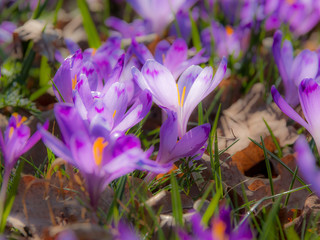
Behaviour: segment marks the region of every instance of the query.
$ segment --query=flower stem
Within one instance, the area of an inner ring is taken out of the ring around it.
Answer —
[[[6,195],[9,181],[11,171],[9,171],[6,169],[5,169],[1,188],[0,195],[0,226],[4,225],[3,224],[2,222],[4,218],[3,218],[5,203],[6,199]]]

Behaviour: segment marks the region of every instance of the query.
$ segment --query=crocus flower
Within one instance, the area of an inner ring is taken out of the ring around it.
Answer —
[[[135,66],[132,70],[133,77],[141,88],[142,89],[148,89],[151,93],[153,97],[153,101],[161,108],[170,110],[177,113],[178,124],[179,126],[178,131],[178,135],[180,138],[187,132],[187,125],[190,115],[196,107],[208,94],[212,92],[222,79],[226,71],[227,66],[227,62],[225,58],[223,58],[213,78],[213,71],[211,67],[206,67],[203,69],[198,66],[192,66],[182,73],[177,83],[169,70],[164,66],[154,60],[147,60],[140,72]]]
[[[308,184],[311,184],[311,189],[315,192],[318,197],[320,197],[320,172],[319,168],[316,163],[316,160],[304,136],[300,136],[296,142],[294,147],[296,152],[297,152],[297,164],[299,168],[299,170]]]
[[[207,140],[210,132],[210,124],[204,124],[200,126],[193,128],[186,133],[178,140],[178,121],[176,113],[168,110],[167,113],[168,118],[166,120],[162,125],[160,129],[160,142],[159,151],[156,160],[156,162],[162,165],[171,164],[183,157],[193,157],[198,154],[198,153],[202,155],[203,151],[201,151]],[[152,180],[157,174],[152,173],[148,173],[147,180]]]
[[[29,150],[40,140],[41,136],[38,131],[30,137],[30,128],[24,124],[26,117],[22,117],[14,112],[9,120],[8,125],[5,131],[3,136],[0,131],[0,149],[1,149],[4,161],[4,173],[3,178],[0,195],[0,216],[2,216],[6,195],[7,188],[10,175],[12,169],[21,155],[25,153]],[[44,129],[48,128],[48,122],[45,122]]]
[[[146,61],[150,59],[154,59],[158,62],[164,65],[172,74],[176,80],[181,74],[185,70],[192,65],[194,65],[206,62],[208,59],[208,57],[203,57],[204,50],[199,51],[194,57],[188,59],[188,47],[185,41],[179,38],[174,41],[171,45],[168,41],[164,40],[160,41],[157,45],[155,51],[155,55],[153,56],[146,46],[142,44],[139,44],[135,41],[132,42],[132,47],[130,50],[136,55],[138,59],[142,64],[142,65],[146,63]]]
[[[304,50],[298,54],[294,59],[293,54],[293,49],[290,41],[285,40],[281,48],[282,36],[282,31],[277,31],[274,36],[274,40],[272,48],[273,55],[285,88],[285,98],[289,105],[295,107],[299,103],[299,99],[297,93],[300,82],[305,78],[315,78],[318,72],[319,66],[319,62],[318,57],[316,53],[309,50]]]
[[[198,213],[196,213],[192,216],[191,221],[193,233],[194,234],[190,235],[180,229],[179,234],[180,239],[187,240],[216,240],[220,239],[239,240],[249,240],[253,238],[251,230],[246,222],[239,226],[237,230],[233,230],[231,225],[230,210],[225,208],[221,208],[219,214],[219,216],[213,219],[211,224],[211,228],[205,228],[201,222],[201,215]]]
[[[105,22],[106,26],[107,26],[115,30],[115,32],[110,33],[113,35],[119,35],[124,38],[132,38],[140,36],[143,36],[151,33],[151,27],[148,21],[144,21],[140,19],[135,19],[132,23],[128,23],[121,19],[111,16]]]
[[[268,17],[265,24],[266,30],[276,29],[279,28],[282,23],[288,24],[290,28],[294,35],[299,36],[304,34],[308,32],[319,22],[320,18],[320,2],[317,0],[291,0],[287,1],[279,0],[266,0],[265,7],[265,13]]]
[[[13,40],[13,33],[16,28],[16,25],[14,23],[7,21],[3,21],[0,25],[0,44],[9,43]]]
[[[147,1],[143,0],[127,0],[131,5],[136,12],[144,19],[151,23],[152,31],[159,34],[162,34],[164,30],[174,19],[174,14],[189,0],[149,0]]]
[[[212,51],[211,46],[211,41],[214,40],[214,45],[216,53],[220,57],[231,55],[236,58],[240,57],[240,53],[245,53],[248,48],[249,44],[250,36],[250,29],[247,27],[243,27],[239,26],[235,28],[229,25],[225,27],[218,23],[214,21],[212,21],[211,27],[204,29],[201,34],[201,38],[204,46],[205,46],[207,54],[211,54]]]
[[[319,120],[320,112],[318,104],[320,97],[320,86],[315,80],[311,79],[304,79],[299,86],[299,94],[300,104],[302,108],[306,121],[296,112],[293,109],[281,96],[273,85],[271,91],[273,99],[280,109],[288,116],[301,125],[312,135],[317,146],[319,153],[320,151],[320,122]]]
[[[39,127],[44,143],[57,155],[79,169],[85,180],[90,199],[90,203],[94,210],[96,210],[100,195],[107,185],[117,178],[133,171],[137,169],[142,170],[153,171],[157,173],[168,171],[171,166],[161,166],[149,159],[151,152],[150,148],[146,153],[141,149],[140,140],[133,135],[124,135],[121,133],[115,133],[111,134],[98,119],[90,124],[82,119],[78,112],[74,107],[67,104],[63,104],[57,103],[54,108],[56,119],[59,125],[64,142],[60,141],[42,128]]]

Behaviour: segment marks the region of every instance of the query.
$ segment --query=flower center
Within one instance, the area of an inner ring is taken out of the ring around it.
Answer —
[[[103,152],[104,148],[107,147],[108,143],[103,137],[98,137],[95,141],[93,145],[93,150],[94,158],[96,165],[100,166],[102,162]]]
[[[182,94],[180,99],[180,94],[178,84],[176,84],[178,96],[178,105],[182,107],[184,102],[185,94],[186,90],[186,86],[183,87],[183,89]]]
[[[12,115],[16,120],[16,126],[19,127],[23,124],[22,123],[26,121],[27,119],[24,115],[19,121],[19,117],[18,113],[13,113]]]
[[[226,25],[226,32],[228,36],[232,35],[234,31],[232,27],[228,25],[227,27]]]
[[[95,48],[94,47],[91,54],[92,58],[96,53],[97,49]]]
[[[219,221],[215,221],[212,228],[212,234],[214,237],[214,239],[221,240],[228,240],[229,238],[225,231],[226,231],[226,224],[221,220],[217,220]]]

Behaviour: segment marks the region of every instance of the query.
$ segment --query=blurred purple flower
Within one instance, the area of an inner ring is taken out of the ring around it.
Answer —
[[[299,86],[299,94],[300,104],[302,108],[306,121],[296,112],[294,110],[281,96],[274,86],[272,86],[271,92],[274,101],[283,112],[288,116],[308,130],[308,132],[312,135],[317,146],[319,153],[320,151],[320,123],[319,119],[320,113],[320,109],[318,104],[320,97],[320,86],[315,80],[311,79],[303,79]]]
[[[250,28],[238,26],[239,27],[234,28],[229,25],[225,27],[214,21],[212,21],[212,27],[207,28],[202,31],[201,36],[202,42],[206,49],[206,54],[211,54],[213,50],[212,49],[211,44],[212,40],[214,40],[214,45],[216,53],[219,57],[227,56],[231,55],[236,58],[237,58],[242,54],[246,52],[248,48],[250,39],[250,32],[251,32]]]
[[[13,33],[16,28],[16,24],[13,23],[8,21],[3,21],[0,25],[0,44],[11,43],[13,39]]]
[[[180,230],[178,234],[179,234],[180,239],[187,240],[215,240],[219,239],[240,240],[248,240],[253,239],[253,236],[249,226],[246,222],[239,226],[236,231],[232,229],[231,222],[231,211],[225,208],[219,209],[219,216],[213,219],[211,224],[211,228],[205,228],[201,222],[201,216],[199,213],[195,213],[191,219],[193,234],[191,235],[184,231]]]
[[[193,65],[183,72],[177,83],[169,70],[164,66],[154,60],[147,60],[140,72],[136,67],[132,67],[132,73],[134,78],[142,90],[147,89],[150,91],[153,97],[153,101],[161,108],[170,110],[177,113],[178,125],[178,135],[180,138],[184,136],[187,130],[187,125],[190,115],[196,107],[207,95],[213,91],[223,78],[227,67],[227,62],[225,58],[223,58],[213,78],[213,71],[211,67],[207,67],[203,69],[201,67]]]
[[[280,27],[282,23],[288,24],[290,28],[294,35],[299,36],[304,34],[308,32],[319,22],[320,18],[320,1],[316,0],[266,0],[265,7],[265,15],[268,16],[265,24],[266,30],[276,29]]]
[[[85,180],[90,199],[91,206],[96,210],[100,195],[106,187],[112,181],[120,177],[137,169],[141,170],[152,171],[159,173],[168,171],[171,166],[161,166],[149,159],[151,152],[150,148],[146,153],[141,149],[140,140],[133,135],[125,135],[121,133],[111,133],[102,125],[105,124],[98,119],[90,124],[82,119],[76,109],[70,105],[57,103],[54,108],[56,119],[59,125],[64,143],[59,140],[46,131],[41,127],[39,127],[43,141],[54,153],[79,169]]]
[[[121,19],[111,16],[105,22],[106,26],[107,26],[115,30],[115,32],[110,33],[113,35],[118,35],[122,37],[123,38],[132,38],[140,36],[143,36],[152,33],[151,28],[149,22],[138,19],[134,20],[132,23],[128,23]]]
[[[316,160],[304,136],[300,136],[296,142],[294,148],[297,153],[297,164],[299,168],[299,170],[308,184],[311,184],[311,188],[319,198],[320,196],[320,172],[319,168],[316,163]]]
[[[155,51],[155,55],[154,57],[145,45],[137,43],[133,40],[131,48],[132,52],[136,55],[139,61],[144,65],[148,59],[154,59],[158,62],[165,66],[172,74],[176,80],[181,74],[185,70],[192,65],[194,65],[206,62],[208,59],[208,57],[202,57],[204,50],[199,51],[194,57],[188,59],[188,47],[185,41],[179,38],[174,41],[171,46],[168,41],[164,40],[160,41],[157,45]]]
[[[272,48],[274,58],[284,85],[285,91],[285,98],[288,103],[293,107],[297,106],[299,102],[298,94],[297,93],[300,82],[305,78],[315,78],[318,72],[319,68],[319,62],[318,57],[316,53],[309,50],[304,50],[298,54],[294,59],[293,54],[293,49],[290,41],[285,40],[281,48],[282,38],[282,31],[277,31],[274,36],[274,40]]]
[[[171,111],[167,111],[168,118],[162,125],[160,129],[160,142],[159,151],[156,160],[156,162],[162,165],[172,164],[181,158],[186,157],[192,157],[198,154],[204,154],[201,150],[205,145],[209,135],[210,131],[210,124],[205,124],[196,127],[190,130],[186,133],[180,138],[178,136],[178,123],[177,114]],[[147,177],[147,181],[152,180],[157,174],[153,173],[149,173]]]
[[[166,27],[174,20],[174,16],[177,12],[188,0],[147,0],[149,1],[141,0],[127,0],[128,3],[130,3],[134,10],[145,20],[149,21],[151,25],[152,31],[158,34],[162,34]]]

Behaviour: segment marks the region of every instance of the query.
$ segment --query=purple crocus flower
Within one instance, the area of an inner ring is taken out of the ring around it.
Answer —
[[[160,142],[159,151],[156,160],[156,162],[162,165],[171,164],[183,157],[192,157],[198,154],[198,153],[202,155],[203,153],[202,149],[206,143],[210,132],[210,124],[205,124],[196,127],[190,130],[186,133],[180,138],[178,138],[178,123],[177,114],[171,111],[167,111],[168,118],[162,125],[160,129]],[[152,180],[157,174],[151,173],[150,172],[147,178],[148,181]]]
[[[144,19],[150,22],[153,32],[160,34],[162,34],[164,30],[174,19],[174,14],[189,0],[147,0],[149,1],[141,0],[127,0],[131,5],[136,12]]]
[[[0,44],[9,43],[12,41],[13,37],[12,35],[15,29],[16,29],[16,25],[14,23],[7,21],[3,21],[0,25]]]
[[[30,128],[23,123],[27,120],[26,117],[22,117],[14,112],[9,120],[8,125],[5,131],[3,136],[0,131],[0,149],[1,149],[4,161],[4,173],[3,178],[0,195],[0,217],[3,213],[6,194],[7,188],[10,175],[12,169],[21,155],[25,153],[29,150],[40,140],[41,136],[38,131],[30,137]],[[44,129],[48,129],[48,121],[44,125]]]
[[[223,78],[227,67],[227,62],[225,58],[223,58],[213,78],[213,71],[211,67],[207,67],[203,69],[201,67],[193,65],[183,72],[177,83],[169,70],[164,66],[154,60],[147,60],[140,72],[136,67],[132,68],[132,73],[135,80],[142,89],[148,89],[151,93],[153,97],[153,101],[161,108],[170,110],[177,113],[178,123],[179,126],[178,131],[178,135],[181,139],[187,130],[187,125],[190,115],[196,107],[207,95],[213,91]]]
[[[125,135],[121,133],[111,133],[104,127],[104,123],[98,119],[90,124],[82,119],[78,112],[74,107],[67,104],[63,104],[57,103],[54,108],[56,119],[59,125],[64,142],[60,141],[42,128],[39,127],[44,143],[57,155],[79,169],[84,178],[90,198],[90,203],[94,210],[96,210],[100,195],[107,185],[117,178],[133,171],[137,169],[142,170],[153,171],[157,173],[165,172],[169,170],[172,165],[160,166],[149,158],[151,153],[150,149],[145,152],[141,149],[140,140],[133,135]]]
[[[110,33],[113,35],[119,35],[124,38],[132,38],[140,36],[143,36],[151,33],[151,27],[148,21],[144,21],[140,19],[135,19],[132,23],[128,23],[121,19],[111,16],[105,22],[106,26],[107,26],[115,30],[115,32]]]
[[[304,136],[300,136],[296,142],[294,147],[296,152],[297,152],[297,164],[299,168],[299,170],[305,179],[308,184],[311,184],[311,189],[315,192],[318,197],[320,197],[320,172],[319,168],[316,163],[316,160]]]
[[[273,99],[280,109],[288,116],[294,120],[307,129],[310,134],[312,135],[317,146],[319,153],[320,151],[320,124],[319,119],[320,113],[319,109],[318,102],[320,98],[320,86],[315,80],[311,79],[304,79],[299,86],[299,94],[300,104],[302,108],[306,121],[296,112],[293,109],[281,96],[273,85],[271,91]]]
[[[290,41],[285,40],[281,48],[282,36],[282,31],[277,31],[274,36],[274,40],[272,48],[274,58],[284,85],[285,91],[285,98],[289,105],[295,107],[299,103],[299,99],[297,93],[300,82],[305,78],[315,78],[318,72],[319,66],[319,62],[318,57],[316,53],[309,50],[304,50],[298,54],[294,59],[293,54],[293,49]]]
[[[206,62],[208,59],[208,57],[203,57],[204,50],[199,51],[194,57],[188,59],[188,47],[186,43],[183,39],[177,39],[170,45],[169,41],[163,40],[157,44],[154,57],[153,56],[146,46],[142,44],[138,44],[137,42],[133,41],[131,50],[137,57],[142,64],[145,64],[148,59],[154,59],[158,62],[165,66],[172,74],[176,80],[181,74],[185,70],[192,65],[194,65]]]
[[[201,38],[204,45],[207,51],[207,54],[211,54],[212,51],[211,46],[211,42],[213,38],[216,53],[220,57],[231,55],[236,58],[240,57],[240,53],[245,53],[248,48],[250,39],[250,28],[246,27],[239,26],[235,28],[229,25],[225,27],[218,23],[213,20],[211,27],[204,29],[201,34]]]
[[[199,213],[195,213],[192,217],[191,221],[193,233],[194,234],[190,235],[180,229],[179,234],[180,239],[187,240],[215,240],[219,239],[240,240],[249,240],[253,238],[251,230],[246,222],[241,225],[236,231],[232,229],[230,216],[231,212],[225,208],[221,208],[218,217],[214,218],[211,224],[211,228],[206,228],[202,225],[201,220],[201,216]]]
[[[290,0],[286,1],[280,0],[266,0],[265,7],[265,13],[268,17],[265,24],[266,30],[277,29],[283,23],[289,24],[290,28],[294,35],[299,36],[304,34],[308,32],[319,22],[320,18],[320,2],[317,0]]]

